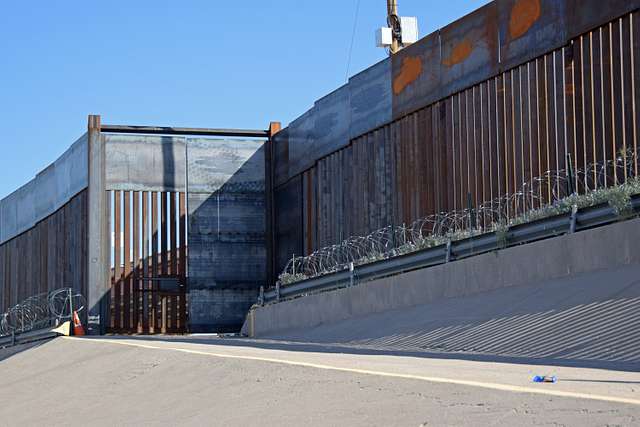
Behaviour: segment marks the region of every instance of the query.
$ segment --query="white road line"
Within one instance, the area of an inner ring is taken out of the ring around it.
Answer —
[[[149,349],[172,351],[220,358],[256,361],[320,369],[386,377],[418,380],[436,383],[452,384],[519,393],[528,393],[571,398],[586,399],[627,404],[640,405],[640,400],[621,397],[562,391],[510,385],[449,378],[396,373],[372,370],[350,368],[275,358],[252,356],[234,355],[163,346],[158,346],[107,339],[85,339],[70,337],[63,338],[87,343],[98,342]]]

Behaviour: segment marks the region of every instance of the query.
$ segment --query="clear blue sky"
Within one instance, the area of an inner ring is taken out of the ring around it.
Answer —
[[[302,1],[298,0],[225,1],[213,0],[171,2],[158,0],[92,2],[76,0],[3,1],[0,10],[0,199],[13,191],[54,160],[85,131],[87,114],[100,114],[107,124],[140,124],[209,127],[265,128],[270,120],[280,121],[285,125],[310,107],[316,99],[344,83],[357,0]],[[350,76],[384,58],[384,51],[375,47],[374,30],[386,24],[386,0],[361,0],[350,70]],[[421,37],[488,2],[484,0],[399,0],[400,15],[418,16]]]

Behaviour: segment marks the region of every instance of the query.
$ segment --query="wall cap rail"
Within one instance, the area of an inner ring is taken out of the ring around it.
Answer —
[[[121,125],[101,125],[100,131],[106,133],[144,134],[151,135],[182,135],[205,136],[238,137],[267,138],[270,136],[269,130],[239,129],[225,129],[203,128],[174,127],[158,126],[143,126]]]

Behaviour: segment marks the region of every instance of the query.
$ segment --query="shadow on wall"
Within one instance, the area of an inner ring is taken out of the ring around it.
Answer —
[[[257,300],[258,289],[265,283],[266,263],[265,237],[264,164],[263,141],[227,139],[115,135],[105,135],[107,158],[107,187],[112,193],[112,218],[113,247],[112,263],[126,268],[114,272],[116,286],[112,286],[112,328],[122,332],[146,330],[174,332],[184,330],[183,311],[188,309],[188,328],[193,332],[239,330],[249,307]],[[184,304],[182,280],[177,287],[174,279],[182,279],[188,271],[188,308]],[[140,286],[135,278],[141,278],[144,296],[140,297]],[[113,227],[116,222],[121,227],[118,233]],[[115,211],[120,214],[116,221]],[[152,255],[146,256],[145,249]]]
[[[238,332],[250,307],[256,302],[259,288],[265,284],[266,278],[265,217],[265,178],[263,141],[188,139],[188,236],[189,254],[188,258],[189,328],[191,332]]]
[[[503,289],[471,297],[447,299],[407,309],[390,311],[319,326],[308,330],[287,332],[270,337],[275,339],[338,345],[362,349],[387,350],[436,354],[440,352],[462,358],[481,359],[489,357],[507,358],[516,363],[554,363],[618,369],[624,367],[640,370],[640,265],[617,270],[594,273],[547,282],[543,285]]]

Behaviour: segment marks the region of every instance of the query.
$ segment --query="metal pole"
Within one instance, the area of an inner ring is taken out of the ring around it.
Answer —
[[[474,207],[472,199],[472,196],[470,192],[468,192],[468,199],[469,221],[469,225],[471,229],[472,230],[476,228],[476,224],[475,217]]]
[[[351,262],[349,263],[350,279],[350,286],[351,288],[354,284],[354,266],[353,262]]]
[[[73,306],[72,293],[72,289],[70,288],[68,289],[69,307],[69,312],[71,319],[73,316]]]
[[[567,157],[568,181],[567,188],[569,195],[575,194],[574,179],[574,173],[571,158],[571,156],[568,152]]]
[[[399,39],[399,24],[397,6],[397,0],[387,0],[387,10],[388,14],[387,21],[388,25],[392,28],[392,44],[389,50],[391,56],[396,53],[400,50]]]
[[[73,311],[72,290],[71,288],[68,289],[69,309],[70,321],[69,330],[69,334],[73,336],[74,326]]]

